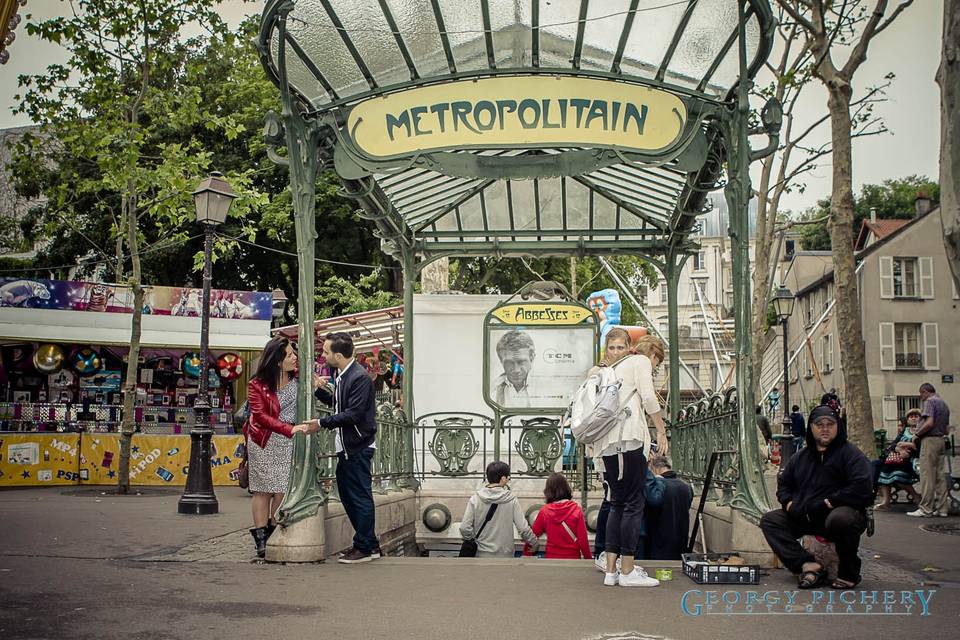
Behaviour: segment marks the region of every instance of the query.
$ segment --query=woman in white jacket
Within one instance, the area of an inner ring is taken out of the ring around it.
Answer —
[[[661,408],[654,387],[652,370],[664,360],[664,344],[654,336],[642,336],[634,348],[636,355],[630,355],[630,336],[624,329],[612,328],[606,336],[604,359],[599,366],[613,366],[622,385],[619,392],[620,406],[628,411],[621,428],[616,427],[590,447],[590,453],[599,460],[604,479],[609,487],[611,509],[607,520],[605,551],[606,562],[605,585],[638,586],[657,586],[658,581],[649,577],[642,568],[634,564],[634,555],[642,525],[645,500],[644,491],[647,463],[651,448],[650,433],[646,417],[651,417],[657,432],[658,454],[668,454],[668,444]],[[620,557],[620,573],[616,568]]]

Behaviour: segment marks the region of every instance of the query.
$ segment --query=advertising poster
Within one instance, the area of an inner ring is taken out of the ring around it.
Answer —
[[[484,395],[486,403],[503,413],[531,414],[544,412],[559,413],[566,409],[574,392],[586,377],[587,372],[596,362],[598,326],[594,312],[588,307],[572,302],[510,302],[497,306],[488,313],[485,323],[485,362]]]
[[[116,484],[119,460],[120,434],[22,434],[0,433],[0,487],[91,484],[102,485]],[[137,434],[133,436],[130,465],[130,477],[132,485],[184,486],[189,469],[190,435],[153,435]],[[212,441],[211,469],[214,484],[222,486],[235,485],[242,454],[243,435],[215,435]]]
[[[190,451],[190,435],[157,435],[136,434],[131,441],[130,480],[132,485],[184,486],[188,475]],[[85,434],[81,442],[80,474],[83,484],[116,484],[120,445],[120,434]],[[229,485],[236,484],[237,471],[242,458],[243,435],[217,435],[212,438],[211,468],[214,485]]]
[[[0,487],[23,486],[69,485],[78,483],[78,464],[79,434],[23,434],[1,433],[0,438]]]
[[[127,287],[110,284],[37,279],[9,278],[0,278],[0,307],[9,307],[117,313],[132,313],[133,292]],[[213,290],[211,294],[210,316],[214,318],[231,319],[251,319],[268,321],[272,319],[272,298],[269,292]],[[202,289],[158,286],[146,288],[143,313],[148,314],[187,317],[200,317],[202,308]]]

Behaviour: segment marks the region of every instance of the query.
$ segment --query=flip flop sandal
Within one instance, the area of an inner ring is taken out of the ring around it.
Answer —
[[[840,590],[851,590],[855,588],[859,584],[861,580],[851,581],[846,580],[837,578],[832,581],[829,585],[831,589]]]
[[[818,571],[809,570],[802,573],[798,582],[798,588],[803,589],[811,589],[816,587],[823,583],[827,576],[826,570],[822,568]]]

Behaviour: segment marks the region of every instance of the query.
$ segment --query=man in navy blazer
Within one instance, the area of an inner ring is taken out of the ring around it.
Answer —
[[[349,564],[368,562],[381,556],[378,539],[375,534],[375,509],[372,491],[371,462],[374,454],[377,426],[375,418],[375,396],[373,383],[367,373],[353,358],[353,340],[347,333],[339,332],[327,335],[322,348],[326,363],[338,370],[332,394],[323,384],[317,386],[316,397],[334,408],[334,414],[317,420],[309,421],[307,431],[315,432],[322,428],[335,431],[337,456],[336,479],[341,501],[347,516],[355,530],[352,548],[339,558],[338,562]]]

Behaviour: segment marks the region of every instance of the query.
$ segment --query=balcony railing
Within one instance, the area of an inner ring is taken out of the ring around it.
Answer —
[[[922,354],[916,353],[896,353],[896,369],[923,369],[923,361]]]

